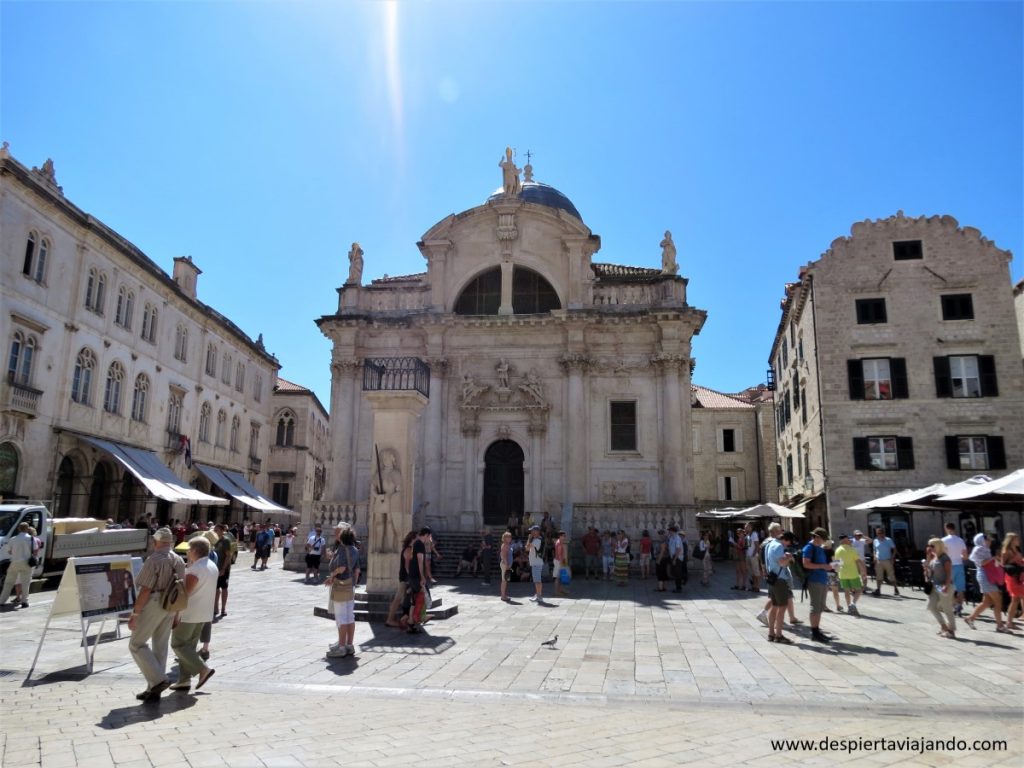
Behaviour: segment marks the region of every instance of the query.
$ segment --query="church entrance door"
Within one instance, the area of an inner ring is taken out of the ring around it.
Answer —
[[[490,445],[485,454],[483,509],[484,524],[488,526],[506,526],[511,516],[522,517],[524,506],[524,454],[522,448],[513,440],[499,440]]]

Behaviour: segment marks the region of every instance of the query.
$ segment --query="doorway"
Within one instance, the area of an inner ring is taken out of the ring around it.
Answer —
[[[485,526],[507,526],[510,517],[522,518],[524,506],[524,454],[522,448],[513,440],[499,440],[490,445],[485,454],[483,506],[483,518]]]

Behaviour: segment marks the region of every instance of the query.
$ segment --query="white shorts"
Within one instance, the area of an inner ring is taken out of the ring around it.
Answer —
[[[341,626],[355,623],[354,610],[354,600],[341,603],[334,603],[335,615],[337,625]]]

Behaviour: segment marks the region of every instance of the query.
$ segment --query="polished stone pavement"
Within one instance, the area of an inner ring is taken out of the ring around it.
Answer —
[[[862,617],[827,613],[821,626],[835,637],[829,647],[810,642],[807,630],[793,632],[794,646],[771,645],[755,616],[765,596],[731,591],[731,575],[723,566],[708,589],[692,579],[682,595],[654,593],[653,582],[634,579],[626,586],[576,579],[570,597],[549,597],[540,605],[528,602],[528,585],[512,585],[513,604],[502,603],[493,588],[465,578],[435,587],[435,597],[459,603],[459,613],[413,637],[378,624],[357,624],[357,657],[329,660],[323,654],[335,635],[332,622],[313,616],[313,607],[326,603],[326,588],[304,584],[301,575],[281,570],[279,558],[267,572],[252,572],[243,552],[233,573],[228,616],[215,624],[210,663],[218,672],[197,694],[167,693],[158,704],[139,704],[132,695],[145,687],[122,639],[108,629],[96,650],[94,671],[85,676],[78,618],[54,618],[32,677],[28,673],[54,594],[33,595],[31,608],[0,614],[0,766],[193,766],[384,766],[431,760],[447,765],[666,765],[689,761],[718,766],[753,759],[768,765],[1021,765],[1024,634],[996,635],[992,621],[979,622],[975,632],[961,624],[957,642],[939,638],[922,593],[905,590],[903,597],[862,598]],[[1007,751],[774,751],[771,739],[777,738],[1008,739]],[[806,621],[807,605],[797,603],[797,615]],[[557,634],[555,648],[540,645]]]

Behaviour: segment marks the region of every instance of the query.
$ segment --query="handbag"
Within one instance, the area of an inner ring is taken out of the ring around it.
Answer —
[[[347,572],[349,575],[344,579],[339,579],[335,577],[332,582],[330,594],[330,601],[336,603],[342,603],[354,600],[354,584],[351,576],[352,572],[350,560],[350,551],[347,545],[342,545],[345,546]]]
[[[164,611],[173,613],[177,613],[186,609],[188,605],[188,594],[186,588],[184,579],[174,575],[168,587],[164,589],[161,605]]]
[[[985,577],[993,586],[1002,586],[1004,583],[1004,570],[993,558],[981,566]]]

